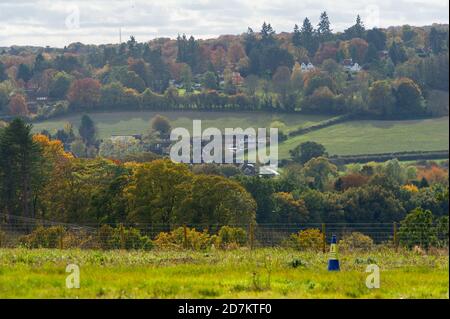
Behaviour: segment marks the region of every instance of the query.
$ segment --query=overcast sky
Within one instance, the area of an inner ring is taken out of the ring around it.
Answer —
[[[175,37],[179,32],[201,38],[208,38],[223,34],[239,34],[247,30],[248,25],[258,31],[263,21],[269,21],[277,32],[292,31],[294,24],[300,24],[307,15],[316,26],[320,12],[327,10],[334,30],[341,31],[354,23],[355,17],[359,13],[368,27],[379,26],[383,27],[406,24],[420,26],[435,23],[449,23],[449,0],[293,0],[165,0],[159,1],[125,0],[0,0],[0,46],[20,45],[53,46],[62,47],[73,42],[82,42],[88,44],[115,43],[119,41],[119,27],[124,40],[134,34],[139,42],[146,41],[158,37]]]

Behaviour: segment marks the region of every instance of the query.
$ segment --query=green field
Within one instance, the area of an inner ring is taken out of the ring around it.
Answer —
[[[214,127],[222,130],[225,128],[236,128],[240,127],[244,129],[251,127],[255,128],[261,128],[274,126],[278,127],[287,133],[300,127],[305,127],[330,118],[326,116],[314,115],[288,114],[263,113],[249,112],[198,112],[188,111],[182,112],[178,111],[170,112],[144,112],[122,112],[100,113],[92,113],[88,115],[95,121],[98,128],[100,138],[106,138],[112,135],[124,135],[139,134],[143,133],[149,129],[151,118],[158,114],[165,116],[170,120],[172,127],[181,127],[186,128],[192,131],[193,120],[202,120],[202,128]],[[72,123],[76,129],[80,123],[81,115],[75,115],[57,119],[34,123],[34,131],[39,132],[44,129],[49,130],[50,132],[63,128],[66,122]]]
[[[286,158],[289,154],[289,150],[306,141],[314,141],[323,144],[326,148],[330,155],[339,155],[370,154],[409,151],[424,151],[447,150],[449,146],[449,117],[442,117],[442,118],[419,120],[395,121],[353,121],[340,124],[312,132],[308,134],[292,138],[280,145],[279,154],[280,158]]]
[[[340,255],[342,272],[336,273],[327,273],[327,255],[279,249],[270,249],[198,252],[129,252],[121,251],[103,252],[99,251],[2,249],[0,253],[0,298],[449,298],[449,255],[420,255],[413,252],[394,252],[390,250],[382,250],[369,253],[349,253]],[[73,263],[80,267],[80,289],[66,289],[66,266]],[[368,264],[377,264],[380,268],[380,289],[370,289],[366,288],[366,268]]]
[[[352,121],[336,125],[289,139],[280,145],[279,152],[280,159],[290,158],[289,151],[301,143],[310,140],[323,144],[331,155],[370,154],[409,151],[432,151],[448,149],[449,139],[449,117],[443,117],[434,119],[395,121]],[[301,127],[306,127],[327,119],[329,117],[311,115],[244,112],[197,112],[187,111],[185,112],[128,112],[94,113],[90,115],[97,124],[100,138],[106,138],[112,135],[120,135],[139,134],[144,132],[148,129],[151,118],[158,114],[164,115],[171,121],[172,127],[182,127],[192,130],[192,120],[201,119],[203,129],[210,127],[216,127],[220,129],[242,127],[240,128],[278,127],[286,133],[290,132]],[[75,127],[79,126],[81,115],[74,115],[63,118],[34,123],[34,131],[38,132],[44,129],[53,132],[63,127],[66,122],[72,123]]]

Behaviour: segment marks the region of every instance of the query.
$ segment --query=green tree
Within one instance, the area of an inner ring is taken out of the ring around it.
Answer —
[[[405,50],[403,44],[394,41],[389,49],[389,55],[392,61],[395,65],[405,62],[408,58]]]
[[[159,133],[161,137],[166,138],[170,137],[171,128],[170,121],[165,117],[158,114],[151,121],[150,125],[152,130],[153,130]]]
[[[413,80],[406,78],[399,78],[395,83],[395,93],[397,104],[397,113],[410,116],[413,115],[422,115],[425,111],[425,102],[420,88]]]
[[[274,205],[275,209],[274,211],[275,215],[275,219],[277,223],[287,224],[298,223],[304,223],[309,221],[309,213],[306,206],[304,201],[301,199],[297,199],[290,193],[285,193],[281,192],[273,194],[274,200]]]
[[[20,80],[20,79],[24,81],[25,82],[27,82],[32,78],[33,74],[32,69],[26,64],[22,64],[24,63],[20,64],[17,73],[17,79]]]
[[[292,39],[292,43],[294,46],[299,47],[301,46],[301,34],[299,26],[296,24],[295,23],[294,30],[294,31]]]
[[[356,22],[354,25],[344,31],[344,33],[345,37],[349,40],[355,38],[359,38],[364,39],[365,37],[365,28],[360,16],[361,15],[357,15]]]
[[[437,229],[433,222],[433,216],[432,212],[428,210],[424,210],[420,208],[416,208],[408,214],[405,218],[401,223],[399,230],[399,236],[400,242],[410,248],[418,244],[420,247],[429,248],[437,243]]]
[[[327,184],[331,178],[336,176],[337,172],[337,167],[333,164],[326,158],[322,157],[318,157],[312,159],[305,164],[303,169],[303,173],[305,177],[311,186],[317,190],[324,191]]]
[[[313,27],[309,19],[305,18],[300,32],[301,40],[301,46],[302,46],[307,49],[310,56],[314,56],[315,52],[317,51],[318,45]]]
[[[326,156],[328,155],[324,146],[316,142],[308,141],[298,145],[295,149],[290,151],[292,159],[299,163],[304,164],[308,162],[314,158]]]
[[[78,130],[83,142],[87,147],[92,146],[96,144],[97,130],[97,129],[93,120],[87,115],[83,115],[81,119],[81,123]]]
[[[59,99],[63,99],[65,98],[68,91],[73,80],[73,77],[63,71],[62,72],[58,72],[52,80],[50,85],[49,92],[49,96],[53,98]]]
[[[367,33],[366,38],[368,43],[374,45],[377,50],[383,50],[386,48],[386,44],[387,38],[385,32],[378,28],[374,28],[372,29],[367,31]]]
[[[21,215],[28,217],[34,217],[34,207],[33,202],[35,190],[38,186],[36,184],[38,168],[40,161],[41,151],[37,143],[33,141],[31,133],[32,126],[27,124],[22,119],[14,119],[7,127],[0,132],[0,201],[1,209],[7,213]]]
[[[371,86],[369,90],[368,102],[369,104],[369,111],[377,115],[381,115],[386,117],[390,117],[395,111],[395,104],[396,102],[395,97],[393,94],[393,89],[389,81],[385,80],[380,81],[375,81]]]
[[[207,89],[216,90],[218,87],[218,81],[216,76],[214,72],[208,71],[203,76],[203,86]]]
[[[330,23],[329,18],[326,12],[325,11],[321,13],[320,17],[320,21],[318,25],[317,32],[318,38],[320,42],[324,42],[329,41],[332,39],[332,31],[330,27]]]

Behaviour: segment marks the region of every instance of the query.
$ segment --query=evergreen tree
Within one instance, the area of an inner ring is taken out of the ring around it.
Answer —
[[[246,34],[245,33],[244,42],[245,50],[247,55],[251,55],[250,54],[254,48],[255,49],[257,46],[257,40],[254,32],[252,28],[249,27]]]
[[[318,37],[320,42],[323,42],[330,41],[332,37],[332,31],[330,28],[330,23],[329,18],[326,12],[325,11],[321,14],[320,18],[320,22],[319,22],[317,31]]]
[[[17,74],[17,79],[20,79],[26,82],[27,82],[32,78],[33,74],[31,68],[27,65],[22,63],[19,66]]]
[[[369,44],[373,44],[377,50],[384,50],[386,47],[386,42],[387,38],[385,32],[384,33],[381,29],[375,28],[372,29],[367,31],[366,39]]]
[[[301,33],[298,25],[296,23],[294,27],[294,32],[292,40],[293,45],[297,47],[300,47],[301,45]]]
[[[361,15],[357,15],[356,21],[355,25],[352,26],[344,31],[345,37],[348,39],[356,38],[360,38],[364,39],[365,37],[365,28],[360,16]]]
[[[318,47],[317,44],[313,27],[309,19],[305,17],[301,30],[301,46],[302,46],[308,50],[310,56],[313,56],[317,50]]]
[[[34,182],[38,178],[37,174],[40,161],[40,147],[33,141],[31,133],[31,125],[26,124],[22,119],[14,119],[0,134],[0,210],[4,211],[8,214],[20,214],[27,217],[34,217],[33,204]]]
[[[34,71],[39,73],[40,72],[44,71],[47,67],[47,64],[42,54],[43,53],[39,53],[36,57],[34,67]]]
[[[368,47],[367,53],[365,57],[365,62],[370,63],[372,63],[378,61],[379,57],[378,56],[378,51],[373,43],[370,43]]]
[[[275,40],[274,38],[275,32],[272,27],[270,23],[268,25],[265,21],[262,26],[261,32],[261,41],[263,45],[269,45],[274,44]]]
[[[168,67],[164,61],[163,62],[161,48],[151,49],[147,44],[144,48],[143,57],[144,61],[150,64],[152,73],[152,80],[150,84],[152,90],[161,93],[163,93],[167,88],[169,86],[170,74]]]
[[[85,145],[89,147],[95,145],[96,141],[97,130],[93,121],[88,115],[83,115],[81,119],[81,123],[79,129],[79,133]]]
[[[392,61],[395,65],[405,62],[408,58],[405,50],[402,44],[398,43],[395,41],[394,41],[391,46],[389,50],[389,55]]]

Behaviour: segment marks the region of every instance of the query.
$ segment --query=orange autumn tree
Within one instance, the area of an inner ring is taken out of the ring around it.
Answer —
[[[448,170],[447,170],[436,165],[432,165],[431,167],[427,168],[421,168],[418,173],[418,179],[420,180],[424,178],[428,181],[429,184],[434,184],[439,183],[444,185],[448,184]]]
[[[67,97],[71,104],[77,107],[83,108],[90,109],[94,108],[98,103],[100,99],[100,91],[101,85],[99,81],[91,78],[85,78],[83,79],[74,81],[70,87]]]
[[[54,162],[58,161],[58,160],[73,159],[73,155],[65,151],[62,142],[58,140],[51,140],[45,135],[41,134],[37,134],[33,136],[33,141],[39,144],[42,150],[42,154],[45,159],[50,160]]]

